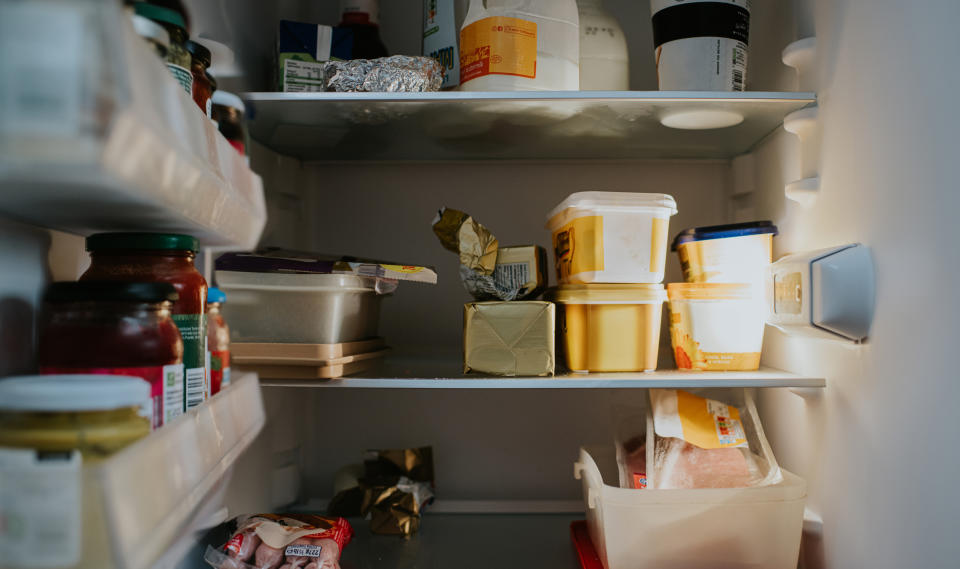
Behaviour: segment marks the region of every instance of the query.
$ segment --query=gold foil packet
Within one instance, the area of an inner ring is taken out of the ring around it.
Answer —
[[[477,302],[464,304],[464,373],[472,371],[505,376],[535,376],[552,375],[555,370],[555,306],[552,302],[534,301],[515,301],[511,302]]]
[[[483,275],[492,275],[496,264],[498,245],[498,241],[486,228],[464,212],[444,207],[440,209],[432,225],[435,233],[444,247],[458,254],[462,266]]]

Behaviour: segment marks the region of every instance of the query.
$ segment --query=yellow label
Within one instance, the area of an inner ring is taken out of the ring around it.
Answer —
[[[553,242],[558,280],[562,282],[579,273],[600,271],[604,270],[603,239],[603,216],[588,216],[574,219],[553,233]]]
[[[384,269],[395,272],[400,273],[412,274],[421,272],[426,269],[422,267],[414,266],[392,265],[385,264],[381,265]]]
[[[666,244],[668,236],[668,219],[656,218],[652,218],[651,243],[651,254],[649,272],[658,273],[664,270],[667,249]]]
[[[703,398],[681,390],[676,390],[677,412],[680,419],[684,440],[700,448],[707,449],[734,447],[747,442],[740,418],[739,410],[735,407],[726,405],[720,402]]]
[[[499,16],[482,19],[467,26],[461,31],[460,54],[460,83],[491,74],[510,75],[531,78],[536,78],[537,48],[537,23],[526,20]]]

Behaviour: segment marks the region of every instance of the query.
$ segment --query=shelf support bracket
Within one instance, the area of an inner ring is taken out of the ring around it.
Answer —
[[[784,129],[798,136],[800,143],[801,178],[785,184],[785,196],[805,207],[810,207],[816,200],[820,190],[820,136],[819,105],[812,105],[789,114],[784,120]],[[787,65],[796,69],[800,88],[816,91],[815,69],[816,53],[816,37],[808,37],[792,43],[782,51],[782,61]]]

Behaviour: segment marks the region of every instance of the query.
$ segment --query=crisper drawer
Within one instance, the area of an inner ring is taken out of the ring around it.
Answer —
[[[783,481],[775,485],[754,488],[681,490],[625,489],[604,484],[604,480],[618,480],[615,453],[612,447],[581,448],[579,460],[575,465],[575,476],[582,481],[586,515],[591,539],[606,569],[795,569],[798,559],[806,494],[806,481],[784,470]]]

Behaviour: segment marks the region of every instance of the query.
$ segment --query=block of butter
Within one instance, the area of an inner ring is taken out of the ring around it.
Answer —
[[[507,376],[532,376],[553,375],[555,368],[555,307],[553,303],[540,301],[493,301],[468,303],[464,305],[464,372],[476,372]]]

